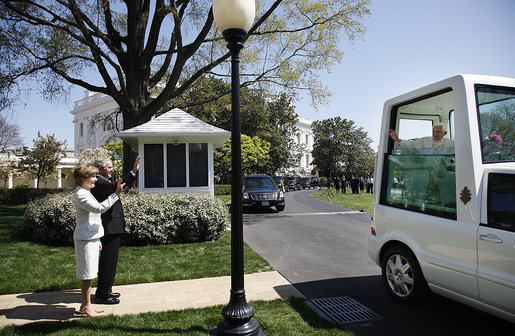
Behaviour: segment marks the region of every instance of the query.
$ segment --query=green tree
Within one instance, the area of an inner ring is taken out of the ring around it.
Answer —
[[[270,143],[270,158],[265,173],[272,174],[281,168],[287,168],[291,166],[293,159],[293,153],[300,152],[293,139],[297,130],[295,126],[298,120],[298,116],[295,112],[291,97],[286,93],[272,94],[265,90],[244,88],[241,91],[241,121],[242,133],[252,137],[256,136]],[[226,95],[220,99],[208,102],[202,105],[189,107],[187,111],[194,116],[208,123],[226,130],[231,130],[231,107],[230,96]],[[216,78],[209,76],[200,80],[187,91],[182,97],[177,100],[178,105],[185,100],[204,100],[218,92],[225,92],[227,84]]]
[[[77,157],[78,162],[86,165],[93,166],[94,166],[96,160],[103,159],[110,159],[112,155],[112,152],[104,148],[90,148],[81,152]]]
[[[242,169],[244,175],[263,173],[266,171],[267,165],[270,158],[270,143],[256,136],[252,137],[242,134],[241,139]],[[231,138],[225,144],[214,152],[214,165],[215,175],[219,177],[221,183],[230,183],[231,171]]]
[[[153,0],[135,0],[131,1],[97,0],[0,0],[0,103],[8,105],[23,88],[33,87],[46,98],[51,99],[66,93],[70,84],[111,96],[118,105],[123,118],[123,129],[128,129],[148,121],[163,109],[169,100],[179,97],[194,83],[207,74],[223,78],[230,77],[230,54],[221,35],[214,23],[210,0]],[[317,80],[319,70],[328,70],[342,59],[343,51],[339,50],[339,43],[344,35],[351,41],[362,36],[365,30],[361,21],[369,14],[370,0],[275,0],[270,2],[259,0],[257,4],[257,14],[241,57],[241,85],[245,87],[257,83],[280,86],[288,90],[304,89],[309,91],[314,100],[322,99],[328,94],[326,88]],[[125,168],[130,168],[135,155],[125,147]],[[187,101],[181,108],[202,103],[202,101]],[[99,75],[92,78],[84,75],[93,69]],[[40,85],[29,85],[35,80]]]
[[[64,148],[66,144],[66,141],[61,142],[56,139],[54,135],[47,135],[43,138],[38,131],[38,137],[33,140],[34,145],[32,150],[25,149],[19,163],[20,170],[21,169],[28,172],[37,179],[36,189],[39,189],[39,184],[41,180],[46,181],[50,178],[55,177],[56,172],[56,168],[61,158],[65,156]]]
[[[352,120],[343,119],[339,117],[319,121],[314,121],[312,125],[314,136],[314,141],[312,154],[314,159],[313,163],[326,172],[327,176],[334,175],[335,172],[339,173],[342,169],[344,174],[349,175],[363,176],[372,175],[374,168],[374,153],[370,146],[372,141],[362,127],[357,127]]]
[[[268,118],[270,129],[267,136],[262,137],[271,143],[270,156],[271,158],[269,168],[269,173],[271,174],[282,168],[290,168],[293,164],[299,160],[299,156],[303,148],[293,140],[297,131],[296,124],[298,121],[298,117],[292,104],[292,98],[285,93],[281,93],[276,99],[270,100],[267,105]]]
[[[119,142],[107,144],[107,145],[103,147],[104,149],[108,150],[111,154],[111,161],[112,161],[115,173],[115,177],[120,176],[122,175],[123,163],[123,143],[124,142],[120,141]]]

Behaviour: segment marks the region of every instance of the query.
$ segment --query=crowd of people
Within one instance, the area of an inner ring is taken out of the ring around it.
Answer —
[[[352,194],[356,194],[367,193],[373,193],[373,187],[374,179],[368,175],[367,178],[354,176],[353,174],[349,180],[344,175],[340,176],[333,177],[332,185],[336,190],[337,193],[341,192],[342,193],[347,193],[347,188],[351,189]]]

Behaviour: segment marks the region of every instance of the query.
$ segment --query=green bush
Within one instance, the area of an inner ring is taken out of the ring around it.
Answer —
[[[327,187],[328,185],[328,178],[324,176],[320,178],[320,186],[323,187]]]
[[[217,195],[231,195],[231,185],[225,185],[219,184],[221,185],[215,184],[214,187],[214,194]]]
[[[32,188],[26,184],[20,184],[15,187],[11,189],[4,188],[0,188],[0,204],[23,204],[49,195],[71,190],[71,189],[42,188],[38,189]]]
[[[121,237],[124,245],[144,245],[186,243],[218,240],[229,223],[227,209],[222,201],[205,194],[177,194],[143,193],[132,191],[122,196],[126,221],[126,233]],[[69,245],[73,243],[73,232],[75,225],[75,210],[73,206],[73,193],[69,192],[45,197],[28,204],[24,218],[24,229],[27,235],[37,242],[55,244],[64,244]]]
[[[36,242],[52,244],[65,245],[73,244],[73,233],[76,221],[75,216],[75,210],[73,204],[73,199],[74,193],[70,191],[46,196],[29,203],[24,214],[23,223],[23,228],[26,235]]]

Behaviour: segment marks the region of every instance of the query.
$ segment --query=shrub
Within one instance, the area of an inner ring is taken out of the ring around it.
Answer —
[[[219,239],[228,224],[228,211],[223,202],[208,195],[202,194],[178,194],[140,193],[136,191],[132,191],[122,196],[126,221],[126,233],[122,236],[122,240],[125,245],[140,245],[163,244],[186,243],[208,241]],[[24,217],[24,228],[26,233],[35,240],[43,243],[72,244],[75,221],[75,210],[73,206],[73,193],[65,193],[46,197],[29,204]]]
[[[126,233],[123,237],[124,242],[131,245],[150,244],[166,244],[199,242],[219,239],[228,224],[228,212],[223,202],[206,194],[184,194],[140,193],[136,191],[126,194],[123,199],[126,222]]]
[[[63,188],[59,189],[53,188],[44,188],[36,189],[24,184],[20,184],[12,189],[0,188],[0,204],[23,204],[33,200],[38,199],[50,194],[60,193],[60,192],[72,190]]]
[[[320,178],[320,186],[323,187],[327,187],[328,185],[328,178],[324,176]]]
[[[76,221],[75,216],[75,210],[73,204],[73,192],[70,191],[46,196],[29,203],[24,214],[23,223],[24,232],[33,240],[37,242],[62,245],[69,245],[73,243],[73,233]]]
[[[219,184],[221,185],[215,184],[214,187],[214,194],[217,195],[231,195],[231,185],[225,185]]]

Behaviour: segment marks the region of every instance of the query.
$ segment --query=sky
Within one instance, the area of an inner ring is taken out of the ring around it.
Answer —
[[[294,102],[297,113],[315,120],[322,120],[338,116],[351,120],[366,131],[372,140],[372,149],[377,149],[383,105],[385,100],[456,74],[477,74],[502,76],[515,78],[515,0],[372,0],[371,13],[364,21],[367,30],[362,40],[358,39],[352,44],[344,37],[340,44],[344,54],[342,62],[333,68],[331,73],[320,73],[320,78],[333,94],[326,104],[315,109],[311,106],[309,97],[301,94],[299,101]],[[68,147],[73,148],[73,117],[70,113],[73,109],[75,101],[84,97],[84,88],[78,87],[72,90],[70,96],[64,101],[48,103],[35,96],[22,98],[24,104],[14,107],[15,113],[12,120],[21,126],[21,134],[27,147],[32,147],[32,140],[36,138],[39,130],[42,135],[54,134],[59,141],[66,140]]]

